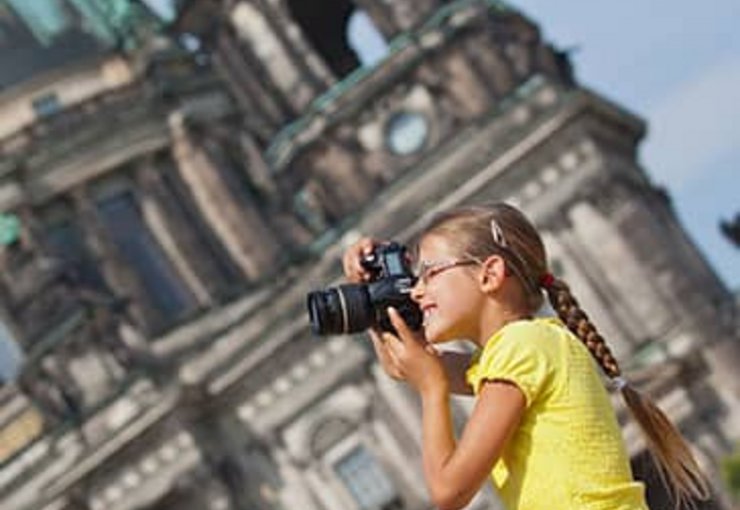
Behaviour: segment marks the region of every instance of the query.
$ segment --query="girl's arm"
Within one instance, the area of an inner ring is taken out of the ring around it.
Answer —
[[[422,404],[422,438],[424,473],[434,503],[442,510],[452,510],[462,508],[469,502],[489,476],[505,445],[516,429],[525,410],[526,404],[524,393],[513,384],[499,381],[490,381],[483,383],[476,404],[459,442],[455,441],[449,403],[450,384],[445,367],[437,355],[430,354],[428,350],[407,327],[398,313],[390,309],[389,314],[400,337],[384,333],[384,341],[388,348],[388,358],[394,369],[420,393]]]
[[[421,392],[423,415],[422,421],[424,474],[433,500],[440,510],[455,510],[465,507],[490,476],[493,467],[500,457],[505,445],[516,429],[525,409],[525,399],[523,393],[514,385],[503,382],[486,382],[480,392],[473,412],[457,445],[454,437],[449,405],[444,386],[428,388]]]

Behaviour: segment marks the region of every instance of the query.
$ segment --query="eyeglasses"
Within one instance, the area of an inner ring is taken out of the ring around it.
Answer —
[[[422,262],[419,267],[416,274],[419,282],[420,280],[426,287],[431,279],[443,272],[455,267],[479,264],[479,261],[472,259],[461,259],[457,260],[451,260],[432,262]]]

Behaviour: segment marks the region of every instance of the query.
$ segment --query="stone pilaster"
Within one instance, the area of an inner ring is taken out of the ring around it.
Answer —
[[[398,25],[403,30],[409,30],[419,25],[429,17],[440,4],[439,0],[395,0],[386,4],[392,9],[392,16]]]
[[[598,281],[602,282],[602,287],[610,289],[614,296],[613,303],[620,303],[624,315],[623,319],[630,328],[638,342],[661,339],[673,325],[672,318],[666,305],[661,299],[650,271],[641,264],[630,244],[630,240],[623,235],[610,219],[603,215],[592,202],[582,201],[570,208],[569,215],[577,237],[582,242],[582,249],[595,263],[598,273]]]
[[[309,172],[315,177],[318,187],[317,193],[324,202],[323,207],[328,216],[334,219],[343,218],[347,213],[355,211],[369,200],[376,185],[360,166],[358,158],[352,151],[338,142],[330,143],[319,142],[311,149],[309,154],[297,161],[294,167],[299,167],[304,164],[310,168]]]
[[[464,42],[463,46],[469,59],[476,65],[476,69],[484,81],[492,89],[491,94],[500,99],[513,89],[516,83],[513,71],[510,64],[507,60],[500,47],[496,44],[492,44],[491,40],[493,36],[487,33],[481,35],[474,39]],[[488,47],[487,51],[480,51],[480,47]]]
[[[299,508],[307,510],[322,510],[322,506],[317,503],[315,498],[301,471],[292,461],[289,454],[282,445],[276,443],[271,445],[271,451],[276,463],[284,485],[279,494],[279,498],[284,508],[288,509],[295,508]]]
[[[375,443],[382,446],[375,453],[380,455],[386,465],[392,466],[394,480],[398,482],[398,490],[405,494],[405,499],[413,500],[418,506],[426,499],[427,495],[423,489],[423,475],[419,469],[422,464],[420,455],[409,455],[409,446],[401,443],[397,435],[385,421],[377,419],[372,422],[371,432]]]
[[[255,280],[264,277],[280,258],[275,236],[267,228],[265,223],[253,204],[240,203],[221,177],[215,163],[203,148],[196,144],[183,119],[176,114],[170,120],[173,139],[172,153],[182,179],[188,187],[205,220],[212,228],[236,264],[248,279]]]
[[[376,364],[372,368],[372,374],[375,381],[376,389],[380,396],[385,402],[389,408],[399,418],[399,423],[403,424],[408,428],[403,432],[417,442],[416,448],[420,451],[421,443],[420,445],[421,437],[420,432],[422,429],[420,404],[418,403],[404,386],[393,380],[385,374],[380,366]]]
[[[579,302],[592,319],[614,352],[619,361],[630,355],[637,338],[630,324],[634,319],[620,307],[615,293],[605,285],[604,271],[596,260],[592,258],[589,251],[573,229],[573,225],[564,212],[557,217],[551,217],[541,233],[550,259],[549,264],[556,263],[551,269],[568,283]]]
[[[268,165],[264,159],[261,151],[253,137],[241,130],[236,136],[238,144],[245,157],[245,161],[242,166],[246,168],[246,171],[251,182],[269,199],[277,198],[278,189],[274,178]]]
[[[460,118],[467,119],[478,117],[488,110],[492,101],[481,80],[472,67],[464,52],[457,49],[449,49],[443,60],[439,62],[440,71],[444,77],[444,83]]]
[[[312,46],[308,42],[299,24],[292,14],[286,0],[276,0],[262,3],[263,9],[271,25],[282,42],[287,46],[287,50],[292,55],[292,59],[302,71],[305,82],[318,94],[331,86],[335,80],[328,68],[318,57]]]
[[[374,24],[388,42],[400,33],[400,28],[393,17],[391,2],[383,0],[355,0],[354,2],[358,7],[366,12]]]
[[[273,130],[279,128],[287,119],[288,113],[285,109],[285,105],[280,103],[280,98],[270,94],[264,83],[260,79],[259,74],[262,68],[262,64],[249,48],[245,48],[232,28],[221,32],[216,38],[217,66],[231,84],[237,88],[231,89],[248,112],[255,112]]]
[[[255,192],[263,197],[268,203],[281,199],[276,178],[263,156],[262,150],[253,134],[248,131],[249,126],[245,126],[238,123],[209,123],[201,127],[208,133],[208,139],[216,142],[222,146],[232,149],[239,160],[238,171],[243,171],[251,186],[255,187]]]
[[[311,79],[312,75],[302,60],[294,52],[289,50],[290,44],[283,36],[281,27],[275,22],[274,17],[260,11],[257,6],[247,2],[238,2],[231,11],[231,18],[237,37],[242,40],[242,51],[250,54],[246,57],[251,63],[250,68],[255,70],[261,86],[268,93],[268,97],[281,98],[286,110],[293,116],[303,111],[311,100],[320,92],[317,81]]]
[[[151,162],[145,162],[136,169],[136,178],[140,191],[142,213],[145,221],[173,265],[192,293],[200,306],[208,306],[213,302],[204,278],[194,269],[198,266],[192,247],[196,240],[190,235],[188,226],[172,207],[172,199],[168,195],[167,189],[162,185],[160,173]]]
[[[204,417],[196,426],[195,434],[198,439],[198,443],[208,462],[215,477],[220,480],[229,495],[230,502],[235,510],[249,510],[254,508],[277,507],[279,476],[277,467],[263,446],[250,440],[248,431],[233,413],[227,412],[213,417]],[[301,504],[300,508],[311,508]]]

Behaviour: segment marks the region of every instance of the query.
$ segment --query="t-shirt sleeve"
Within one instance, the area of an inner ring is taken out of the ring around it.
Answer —
[[[538,340],[532,336],[531,331],[507,331],[494,344],[491,348],[484,349],[468,371],[467,377],[476,394],[480,391],[482,384],[487,381],[507,381],[516,385],[525,395],[527,407],[531,406],[542,393],[548,382],[552,367],[548,354]]]

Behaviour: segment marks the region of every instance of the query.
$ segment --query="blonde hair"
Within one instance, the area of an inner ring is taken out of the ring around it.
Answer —
[[[496,253],[504,259],[511,274],[518,279],[527,297],[528,314],[534,314],[543,302],[543,289],[553,308],[563,322],[583,343],[606,375],[614,381],[634,419],[641,428],[659,473],[678,505],[697,499],[707,499],[709,495],[708,485],[685,440],[663,412],[648,399],[629,385],[623,377],[618,363],[602,336],[578,303],[566,283],[549,273],[546,252],[543,241],[533,225],[520,210],[500,202],[490,207],[474,207],[454,209],[437,215],[423,231],[420,238],[431,235],[443,237],[459,255],[482,261]]]

